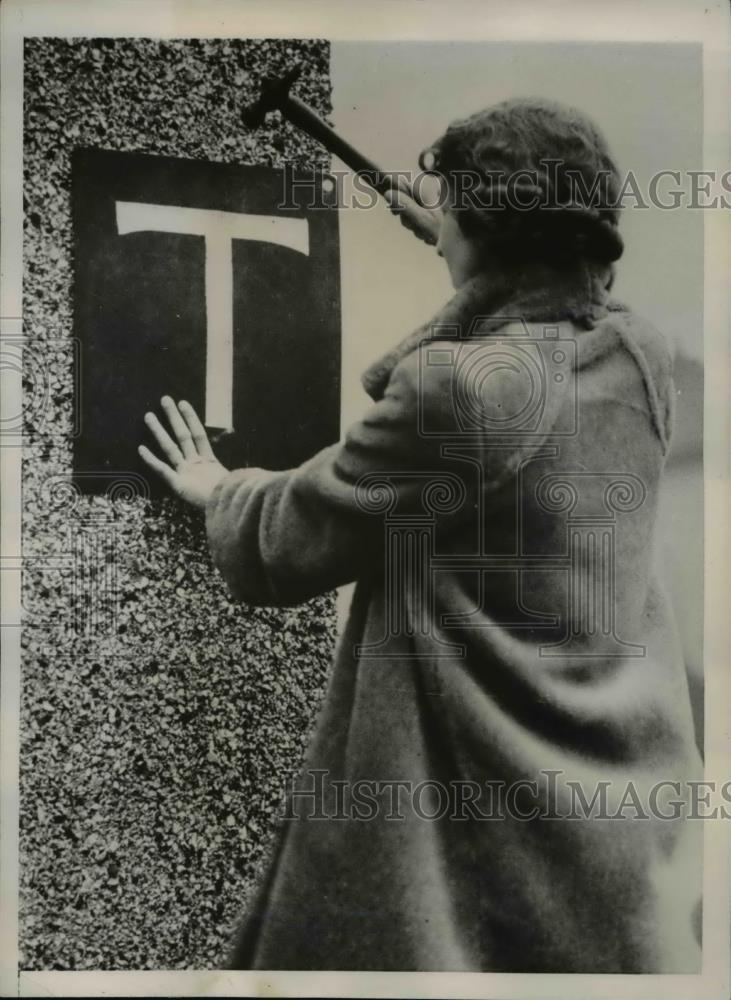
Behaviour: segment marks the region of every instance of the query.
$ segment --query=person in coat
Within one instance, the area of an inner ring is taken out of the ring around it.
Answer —
[[[654,563],[654,532],[662,473],[672,431],[672,364],[667,344],[655,328],[609,297],[615,262],[622,252],[616,197],[620,177],[601,135],[582,113],[543,100],[503,102],[453,124],[421,159],[441,180],[444,199],[437,249],[450,270],[456,293],[440,312],[372,365],[362,378],[373,405],[343,438],[291,471],[221,468],[192,406],[163,399],[169,432],[153,413],[145,417],[167,461],[142,446],[141,454],[180,497],[203,510],[212,557],[236,600],[259,605],[293,605],[355,580],[357,584],[315,734],[290,797],[275,855],[234,946],[234,968],[573,973],[690,973],[700,971],[700,830],[688,791],[703,772],[695,742],[685,673],[670,606]]]

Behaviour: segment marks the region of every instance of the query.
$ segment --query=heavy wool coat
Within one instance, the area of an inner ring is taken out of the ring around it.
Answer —
[[[363,375],[374,405],[343,439],[292,471],[231,470],[206,505],[206,525],[213,558],[236,600],[265,605],[291,605],[355,579],[352,607],[306,762],[290,798],[277,851],[236,943],[232,965],[237,968],[622,973],[699,972],[700,822],[687,818],[688,780],[701,777],[684,670],[670,608],[653,563],[653,527],[672,421],[671,358],[663,339],[651,326],[608,298],[603,279],[583,267],[559,274],[534,267],[506,280],[486,275],[470,280],[431,322],[413,333]]]

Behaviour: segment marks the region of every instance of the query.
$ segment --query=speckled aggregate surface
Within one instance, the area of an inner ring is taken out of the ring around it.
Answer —
[[[300,761],[327,679],[335,633],[335,604],[331,594],[294,609],[257,609],[231,603],[208,554],[202,517],[172,499],[146,500],[133,476],[111,479],[108,496],[78,496],[69,485],[76,406],[73,370],[70,154],[75,145],[277,167],[329,162],[323,149],[275,115],[255,133],[240,126],[240,107],[257,95],[260,78],[302,60],[305,69],[296,92],[325,116],[330,112],[329,51],[325,41],[27,39],[24,76],[24,316],[23,587],[24,613],[21,726],[21,967],[25,969],[89,969],[212,968],[224,965],[232,934],[270,852],[286,782]]]

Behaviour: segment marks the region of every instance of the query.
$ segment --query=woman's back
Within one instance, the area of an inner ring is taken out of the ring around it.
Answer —
[[[607,298],[623,243],[617,228],[619,174],[599,131],[580,112],[545,101],[507,101],[452,124],[427,153],[450,198],[441,216],[436,252],[445,258],[457,293],[431,321],[399,343],[363,375],[374,405],[339,441],[297,468],[281,472],[242,468],[226,474],[200,455],[181,455],[163,432],[159,440],[176,470],[147,459],[181,493],[204,505],[213,558],[236,598],[253,604],[293,604],[357,579],[348,623],[338,648],[328,694],[301,776],[288,799],[284,829],[267,879],[245,923],[232,964],[245,968],[638,973],[697,972],[702,824],[685,816],[697,806],[689,782],[700,777],[686,678],[667,600],[653,570],[654,527],[671,426],[671,361],[661,335]],[[187,427],[208,456],[207,437],[197,418],[186,408]],[[181,414],[170,413],[181,448],[192,451]],[[464,173],[474,181],[465,200]]]
[[[698,825],[673,816],[666,799],[687,797],[686,779],[700,777],[683,669],[669,609],[652,569],[652,528],[669,428],[670,368],[662,337],[625,311],[609,311],[590,330],[566,320],[516,326],[491,320],[469,340],[429,337],[398,360],[383,393],[388,413],[352,433],[342,467],[357,485],[362,518],[375,522],[380,539],[360,577],[320,723],[295,792],[277,864],[243,940],[234,964],[264,967],[609,972],[695,971],[700,952],[691,921],[700,895]],[[527,372],[564,376],[543,392],[534,422],[525,403]],[[373,467],[373,441],[381,439],[384,461]],[[386,428],[405,440],[385,446]],[[680,782],[675,788],[652,792],[658,782]],[[396,466],[392,457],[411,454],[411,464]],[[477,398],[489,401],[480,425]],[[305,484],[296,493],[309,506]]]

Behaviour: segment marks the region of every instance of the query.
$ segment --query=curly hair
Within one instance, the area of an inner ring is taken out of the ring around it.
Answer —
[[[519,261],[531,257],[557,265],[580,259],[609,264],[622,256],[623,242],[618,230],[620,177],[603,136],[586,115],[576,109],[543,99],[513,99],[502,102],[449,125],[445,133],[419,155],[421,170],[438,175],[446,187],[449,209],[455,213],[464,234]]]

